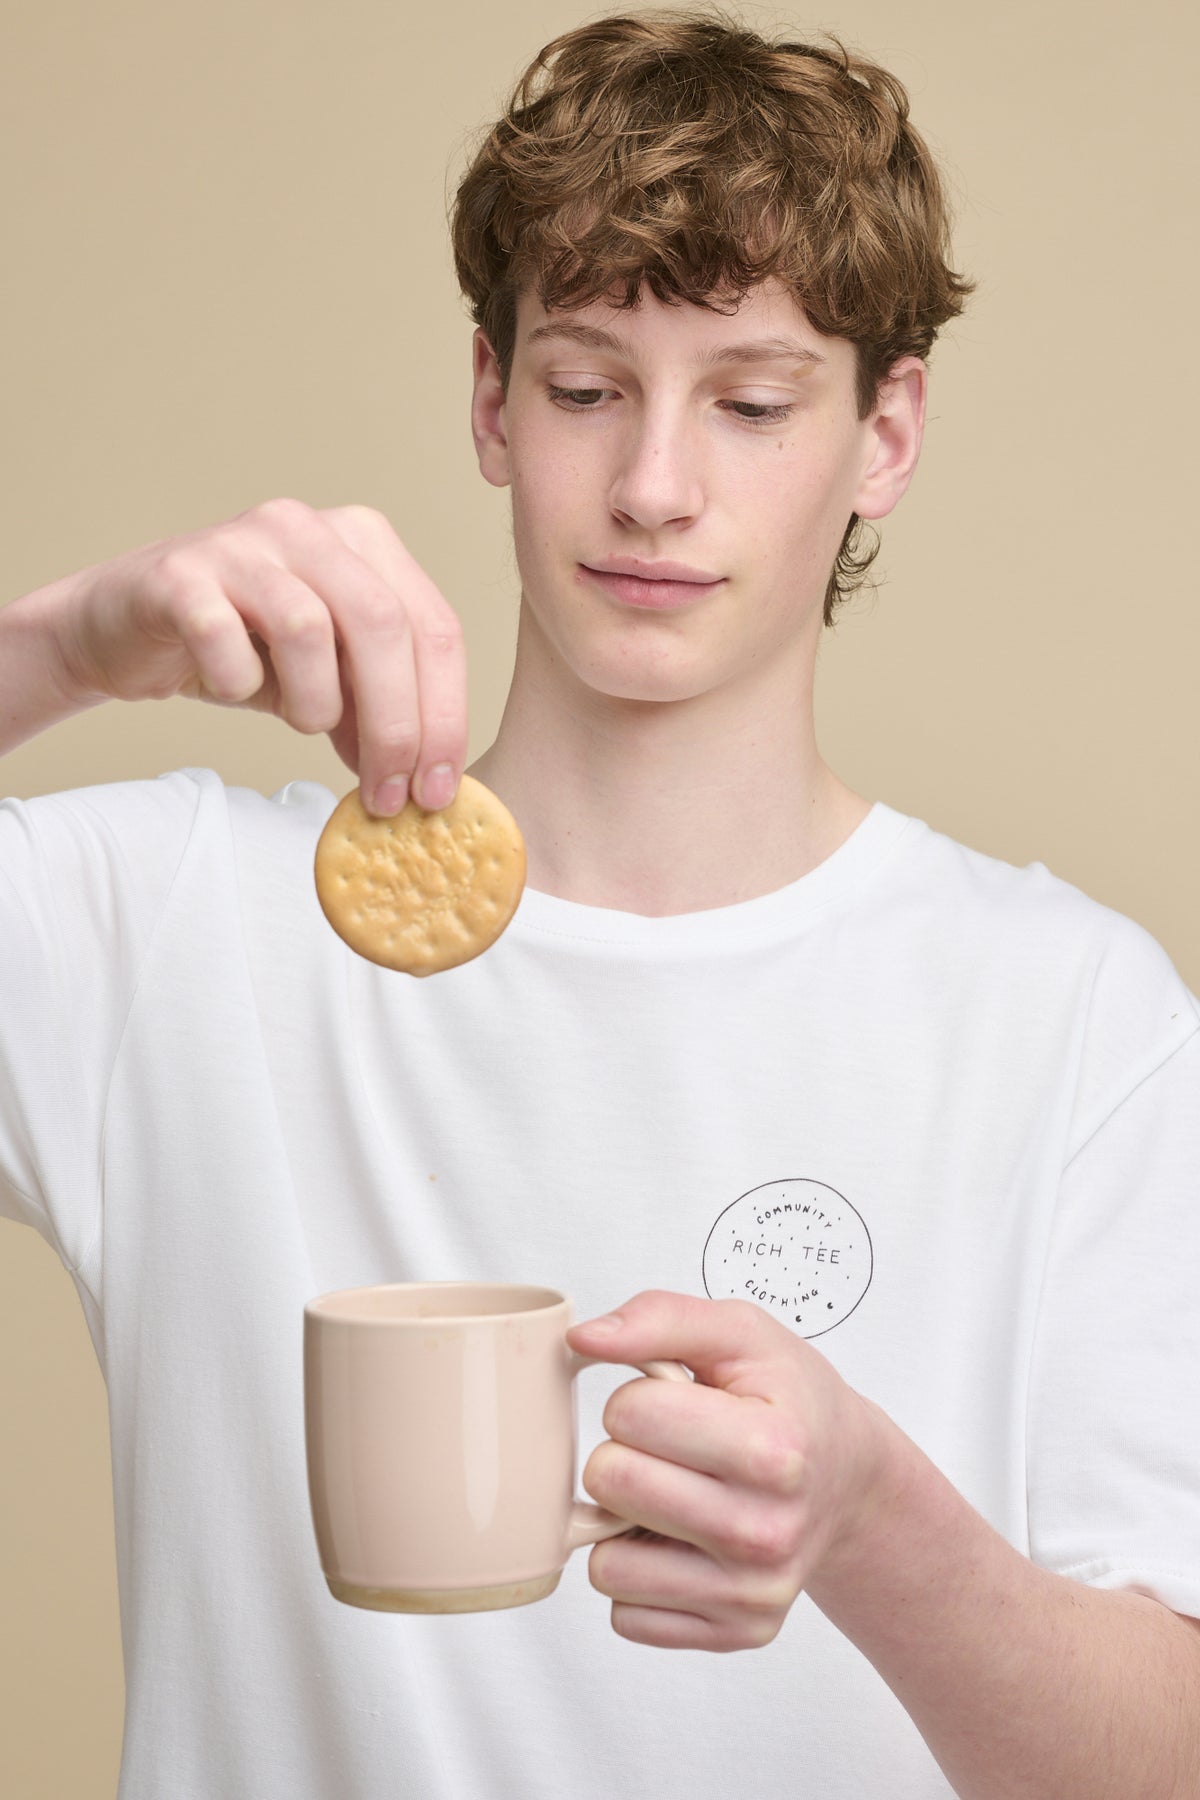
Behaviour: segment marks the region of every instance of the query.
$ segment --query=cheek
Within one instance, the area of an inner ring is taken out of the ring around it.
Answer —
[[[579,515],[584,504],[585,486],[578,467],[571,457],[546,447],[510,446],[511,498],[514,532],[539,541],[545,541],[554,535],[557,528],[566,527]]]
[[[784,439],[768,462],[755,493],[747,494],[747,502],[761,520],[767,512],[773,522],[771,534],[806,553],[811,547],[819,556],[832,540],[831,556],[835,554],[851,514],[857,485],[857,467],[851,458],[826,454],[817,461],[801,442],[790,444]]]
[[[760,459],[752,481],[742,481],[728,509],[732,519],[745,521],[739,531],[754,542],[756,553],[774,562],[786,561],[818,535],[823,537],[826,521],[836,516],[839,505],[835,472],[827,466],[817,468],[803,445],[781,441],[769,455]]]

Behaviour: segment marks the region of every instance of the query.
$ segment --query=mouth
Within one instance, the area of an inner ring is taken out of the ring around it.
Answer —
[[[723,578],[701,581],[647,577],[593,569],[580,563],[583,574],[599,585],[610,595],[624,604],[644,609],[659,610],[675,610],[692,605],[718,589],[723,583]]]

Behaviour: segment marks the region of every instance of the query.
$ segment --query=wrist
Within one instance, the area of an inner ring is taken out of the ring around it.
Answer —
[[[77,586],[88,575],[86,570],[20,597],[0,609],[0,637],[4,646],[0,658],[0,755],[61,720],[100,703],[106,696],[88,688],[74,675],[66,651],[66,623]]]
[[[881,1408],[861,1394],[854,1393],[855,1443],[851,1499],[843,1511],[838,1528],[805,1585],[809,1597],[831,1617],[840,1610],[841,1595],[861,1595],[864,1581],[873,1582],[885,1573],[894,1558],[901,1532],[914,1504],[914,1483],[920,1476],[913,1463],[926,1463],[916,1446]]]
[[[48,680],[53,688],[74,711],[98,704],[110,696],[84,677],[81,659],[77,653],[78,633],[76,622],[85,612],[91,591],[92,568],[86,568],[48,584],[25,598],[30,607],[30,628],[37,634]]]

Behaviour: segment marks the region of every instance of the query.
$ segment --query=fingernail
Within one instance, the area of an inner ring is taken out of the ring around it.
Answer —
[[[375,789],[374,809],[378,815],[392,815],[403,809],[408,799],[408,777],[403,775],[390,776]]]
[[[443,763],[435,766],[424,775],[422,783],[422,804],[426,809],[436,810],[449,804],[453,796],[455,786],[453,767],[449,764]]]

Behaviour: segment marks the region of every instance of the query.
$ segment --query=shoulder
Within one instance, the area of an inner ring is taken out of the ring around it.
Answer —
[[[310,856],[322,826],[336,802],[332,792],[312,782],[293,782],[269,798],[251,789],[228,786],[212,769],[184,768],[154,778],[85,786],[30,798],[0,799],[0,884],[26,911],[98,906],[156,913],[171,890],[212,887],[254,861],[279,864],[291,851],[301,860]]]
[[[204,785],[194,777],[205,775],[219,786],[219,779],[209,771],[178,771],[155,778],[87,785],[27,798],[8,796],[0,799],[0,837],[8,848],[24,838],[53,842],[56,838],[101,839],[117,834],[133,843],[142,834],[152,840],[159,831],[187,829],[197,810]]]
[[[964,976],[963,993],[987,995],[995,1016],[1011,1008],[1032,1014],[1065,1040],[1062,1047],[1076,1060],[1080,1077],[1075,1121],[1081,1133],[1156,1069],[1200,1029],[1200,1007],[1163,945],[1137,920],[1101,902],[1053,872],[1040,860],[1019,867],[924,826],[916,835],[907,866],[915,894],[927,895],[947,957],[958,959]],[[968,971],[972,963],[981,970],[979,983],[972,984]]]
[[[1098,975],[1103,968],[1113,977],[1138,987],[1168,978],[1181,981],[1166,950],[1141,923],[1102,902],[1055,873],[1040,859],[1021,866],[982,851],[916,820],[906,872],[914,895],[924,894],[943,928],[953,932],[956,919],[960,929],[975,934],[985,930],[1012,951],[1022,946],[1033,961],[1052,955],[1061,966],[1088,967]]]
[[[243,838],[318,834],[337,800],[330,790],[314,782],[292,781],[269,798],[254,790],[227,785],[212,768],[184,768],[152,778],[83,786],[28,798],[0,798],[0,847],[11,852],[23,841],[52,845],[69,839],[78,844],[121,846],[125,854],[177,846],[198,828],[231,832]]]
[[[35,920],[60,925],[79,911],[112,922],[119,913],[143,917],[156,911],[180,864],[196,822],[201,793],[197,785],[180,772],[157,779],[98,784],[28,798],[6,797],[0,801],[0,888]]]

